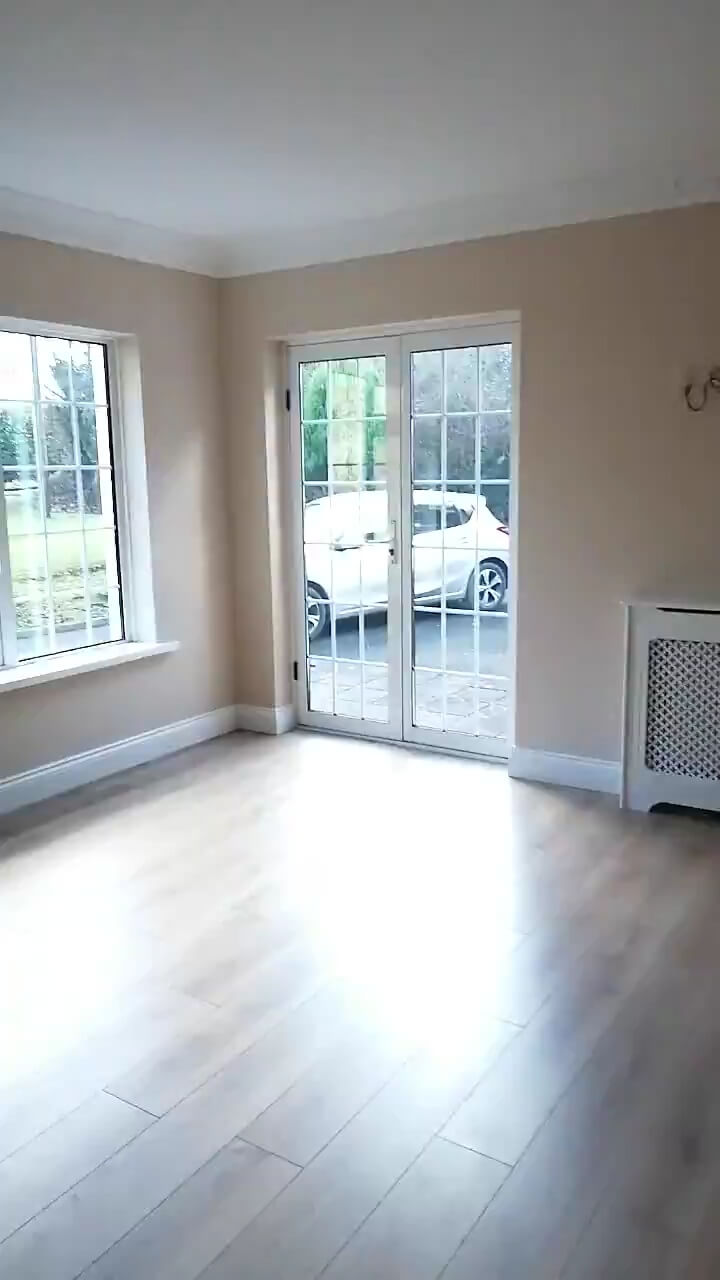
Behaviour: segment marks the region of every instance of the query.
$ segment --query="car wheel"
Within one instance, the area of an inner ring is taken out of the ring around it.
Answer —
[[[475,581],[477,572],[477,600],[479,612],[494,612],[500,610],[505,606],[507,590],[507,571],[501,561],[487,560],[479,564],[476,571],[471,574],[468,583],[466,593],[466,606],[472,610],[475,606],[475,598],[476,588]]]
[[[306,607],[308,644],[320,638],[325,634],[329,627],[330,613],[328,602],[319,589],[312,585],[308,585]]]

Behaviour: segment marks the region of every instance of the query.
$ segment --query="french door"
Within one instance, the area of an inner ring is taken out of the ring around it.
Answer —
[[[497,325],[334,342],[291,348],[290,374],[297,706],[299,723],[310,726],[503,757],[509,752],[512,686],[510,524],[513,421],[513,325]]]

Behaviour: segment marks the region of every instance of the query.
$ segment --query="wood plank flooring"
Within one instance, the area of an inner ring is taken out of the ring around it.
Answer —
[[[15,1280],[436,1280],[716,1280],[720,1272],[720,1000],[720,821],[707,817],[623,814],[610,798],[511,782],[500,767],[300,732],[276,739],[236,735],[2,820],[0,834],[0,1277]]]

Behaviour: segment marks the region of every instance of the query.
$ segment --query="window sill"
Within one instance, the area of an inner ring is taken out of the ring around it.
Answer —
[[[0,693],[7,691],[33,686],[60,679],[109,668],[127,663],[176,651],[179,647],[179,641],[160,642],[121,642],[99,646],[93,649],[73,651],[45,658],[32,659],[12,668],[0,669]]]

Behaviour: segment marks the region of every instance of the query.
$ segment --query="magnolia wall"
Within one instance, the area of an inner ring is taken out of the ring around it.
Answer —
[[[511,310],[522,316],[521,416],[519,454],[517,740],[520,746],[613,760],[618,758],[622,675],[622,597],[636,591],[720,594],[720,399],[699,416],[687,413],[681,391],[687,374],[720,362],[720,205],[711,205],[222,282],[19,238],[0,236],[0,315],[136,333],[141,349],[153,560],[159,637],[182,642],[176,654],[0,696],[0,778],[234,702],[266,707],[290,702],[292,650],[285,523],[287,426],[281,395],[285,380],[283,338],[291,334]]]
[[[176,653],[29,689],[0,693],[0,778],[234,702],[232,594],[234,586],[230,563],[225,425],[220,399],[218,305],[218,281],[16,237],[0,236],[0,315],[132,333],[138,336],[141,358],[154,581],[159,638],[181,641]]]
[[[290,701],[291,648],[284,532],[287,501],[283,488],[287,427],[276,393],[283,380],[278,343],[289,334],[508,310],[522,312],[522,350],[518,528],[517,743],[522,746],[610,760],[618,759],[623,655],[621,599],[638,590],[720,594],[720,400],[699,416],[685,410],[681,389],[689,372],[720,362],[720,205],[710,205],[228,281],[220,285],[226,400],[230,426],[237,618],[236,694],[240,702],[266,706]]]

